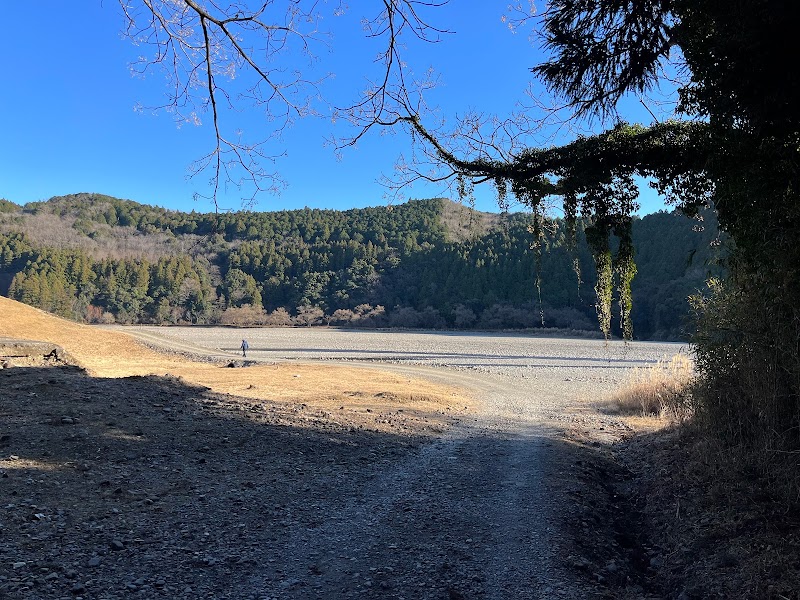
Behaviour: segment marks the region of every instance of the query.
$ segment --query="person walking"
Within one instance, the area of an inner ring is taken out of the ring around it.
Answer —
[[[243,355],[243,357],[246,357],[246,353],[249,348],[249,345],[246,339],[242,339],[241,348]]]

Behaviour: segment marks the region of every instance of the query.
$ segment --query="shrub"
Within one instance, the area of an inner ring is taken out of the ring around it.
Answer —
[[[292,324],[292,319],[287,310],[283,307],[278,307],[267,316],[264,323],[265,325],[279,327],[288,326]]]
[[[224,325],[235,325],[239,326],[250,325],[260,325],[265,324],[267,316],[265,312],[258,306],[254,306],[246,304],[240,307],[230,307],[223,311],[220,318],[220,323]]]
[[[765,489],[791,506],[800,501],[800,355],[800,313],[796,295],[791,293],[792,277],[787,274],[783,281],[786,286],[785,298],[777,298],[763,292],[768,282],[763,273],[738,268],[725,282],[711,280],[706,294],[690,298],[695,313],[696,330],[693,338],[699,380],[694,395],[697,423],[720,443],[727,453],[759,477]]]
[[[416,328],[420,326],[421,322],[421,316],[418,311],[411,307],[402,307],[396,306],[390,314],[389,317],[389,324],[391,327],[406,328]]]
[[[457,328],[469,328],[473,326],[477,320],[475,313],[473,310],[461,304],[457,304],[452,313],[453,325]]]
[[[446,326],[446,322],[444,318],[438,310],[430,306],[426,306],[420,313],[421,326],[430,329],[441,329]]]
[[[770,454],[777,452],[797,453],[800,449],[800,361],[798,357],[798,341],[800,337],[800,312],[794,306],[786,308],[790,301],[768,303],[757,293],[762,280],[754,275],[741,274],[723,283],[717,280],[709,281],[709,294],[690,298],[696,313],[696,332],[693,337],[696,347],[697,364],[700,375],[697,397],[697,410],[700,423],[728,444],[750,448]]]
[[[330,325],[348,325],[356,318],[356,314],[352,311],[348,309],[336,309],[330,319]]]
[[[535,327],[537,323],[536,319],[537,315],[528,310],[525,310],[506,303],[497,303],[485,309],[481,315],[479,324],[481,328],[492,329],[522,329]]]
[[[103,322],[103,309],[104,308],[90,304],[85,309],[85,317],[86,322],[94,324]]]
[[[640,414],[644,416],[655,416],[673,421],[684,421],[693,415],[691,391],[694,380],[694,368],[691,359],[684,354],[677,354],[669,360],[660,360],[655,364],[647,367],[634,369],[628,380],[611,398],[612,405],[622,414]]]
[[[374,307],[368,304],[362,304],[355,307],[355,317],[352,322],[352,326],[365,327],[379,327],[386,324],[386,314],[385,307],[378,305]]]
[[[545,326],[563,329],[588,330],[592,331],[597,329],[597,323],[591,321],[588,316],[575,308],[571,307],[563,307],[559,308],[546,308],[544,312],[545,318]]]
[[[325,315],[322,309],[312,306],[307,305],[297,306],[297,314],[294,320],[295,324],[309,327],[313,325],[319,325],[323,323]]]

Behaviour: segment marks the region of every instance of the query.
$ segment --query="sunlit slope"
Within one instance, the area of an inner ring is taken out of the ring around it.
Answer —
[[[72,322],[10,299],[0,296],[0,336],[22,339],[50,342],[61,346],[84,367],[94,375],[105,377],[118,377],[159,373],[164,375],[166,369],[178,365],[179,361],[166,357],[146,348],[127,335],[115,332],[105,331]]]
[[[388,407],[397,404],[425,411],[437,411],[446,406],[464,408],[469,402],[456,389],[388,372],[336,366],[295,364],[261,365],[244,368],[225,368],[218,365],[191,361],[158,353],[144,346],[128,335],[74,323],[13,300],[0,296],[0,337],[52,342],[62,347],[94,376],[113,378],[149,374],[178,376],[190,383],[205,386],[215,391],[253,398],[303,402],[321,405],[347,403],[350,407],[378,405]]]

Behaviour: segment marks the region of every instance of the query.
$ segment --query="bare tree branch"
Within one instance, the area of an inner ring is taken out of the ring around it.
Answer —
[[[201,123],[202,115],[211,114],[214,139],[211,150],[193,164],[190,175],[210,174],[210,198],[218,209],[217,198],[225,185],[248,191],[244,201],[251,201],[263,191],[278,191],[285,185],[276,171],[267,168],[284,154],[280,138],[298,118],[321,115],[323,75],[313,76],[317,53],[328,46],[332,38],[318,27],[324,15],[317,0],[235,0],[119,0],[127,19],[127,36],[153,51],[135,63],[136,72],[145,73],[158,66],[167,72],[171,90],[162,108],[172,112],[178,122]],[[411,141],[409,152],[397,161],[395,174],[381,181],[397,196],[420,180],[444,185],[460,193],[470,186],[493,181],[501,192],[502,181],[523,178],[518,169],[532,147],[541,147],[543,142],[556,143],[565,130],[573,137],[586,133],[589,126],[573,118],[581,99],[568,98],[559,106],[543,89],[529,88],[529,104],[519,103],[506,118],[471,110],[453,117],[449,124],[426,99],[439,82],[433,70],[416,75],[402,58],[408,44],[439,44],[450,31],[432,24],[428,17],[445,3],[441,0],[376,0],[377,14],[362,20],[365,36],[380,46],[374,62],[377,71],[355,103],[333,109],[334,118],[343,118],[353,127],[348,138],[330,140],[338,152],[355,145],[374,129],[404,131]],[[265,112],[264,129],[256,133],[230,132],[230,112],[249,102]],[[537,27],[541,19],[528,1],[510,6],[504,20],[514,32]],[[620,44],[609,51],[608,63],[625,69],[632,49],[624,35]],[[613,33],[629,25],[592,12]],[[297,52],[308,58],[308,69],[289,68]],[[665,43],[668,24],[661,23],[653,35]],[[347,12],[340,4],[333,14]],[[603,97],[592,101],[605,106]]]
[[[284,154],[279,139],[297,119],[324,114],[321,85],[328,75],[316,75],[315,61],[319,52],[330,45],[331,35],[319,29],[325,8],[316,0],[270,0],[221,2],[217,0],[118,0],[126,18],[125,36],[150,51],[134,62],[133,71],[144,76],[157,66],[168,75],[169,89],[166,102],[153,108],[170,111],[178,123],[202,124],[202,116],[210,113],[214,135],[213,149],[194,163],[189,171],[192,177],[207,172],[210,176],[210,198],[218,209],[217,199],[223,186],[233,186],[247,193],[242,200],[251,201],[263,191],[277,192],[285,185],[277,173],[265,168]],[[399,51],[402,36],[434,44],[446,30],[430,25],[421,13],[442,6],[445,2],[420,0],[379,0],[379,14],[363,20],[366,37],[380,41],[384,46],[376,60],[381,75],[353,105],[336,108],[335,113],[346,114],[357,127],[355,134],[339,147],[354,145],[365,134],[396,111],[397,100],[408,107],[416,82],[410,80]],[[264,128],[256,132],[230,134],[230,112],[237,109],[247,102],[265,112]],[[308,68],[296,66],[297,54],[307,57]],[[340,3],[331,12],[339,16],[348,10]]]

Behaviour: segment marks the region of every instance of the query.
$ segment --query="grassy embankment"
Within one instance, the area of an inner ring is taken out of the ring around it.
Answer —
[[[189,384],[202,386],[218,392],[256,400],[302,403],[322,409],[338,409],[344,405],[350,410],[396,410],[399,406],[424,418],[433,418],[446,413],[451,416],[474,405],[462,390],[388,372],[331,365],[308,365],[293,363],[253,365],[246,368],[225,368],[221,366],[158,353],[122,333],[107,331],[72,322],[0,296],[0,337],[44,341],[59,345],[93,376],[101,378],[115,378],[146,375],[170,375],[180,378]]]

